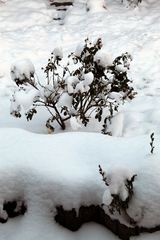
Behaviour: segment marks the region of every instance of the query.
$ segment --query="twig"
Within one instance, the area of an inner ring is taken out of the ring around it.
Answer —
[[[102,169],[100,165],[99,166],[99,172],[102,176],[102,180],[104,181],[106,186],[109,186],[109,183],[107,181],[107,177],[105,176],[106,174],[105,173]]]
[[[154,148],[154,131],[150,136],[151,140],[150,144],[151,148],[151,151],[150,151],[152,155],[154,151],[155,146]]]

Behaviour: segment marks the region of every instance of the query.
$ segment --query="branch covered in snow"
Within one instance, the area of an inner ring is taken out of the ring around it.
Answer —
[[[102,178],[107,188],[104,193],[103,198],[103,206],[107,206],[109,210],[112,215],[116,210],[120,215],[122,210],[126,212],[127,207],[128,209],[128,205],[133,195],[133,183],[137,175],[130,172],[129,170],[125,169],[117,169],[107,174],[102,169],[100,165],[99,166],[99,172],[102,176]]]

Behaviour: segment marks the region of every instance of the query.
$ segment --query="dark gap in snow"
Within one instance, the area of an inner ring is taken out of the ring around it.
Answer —
[[[73,4],[73,2],[69,1],[70,2],[66,2],[62,1],[64,2],[51,2],[50,5],[53,6],[57,7],[66,6],[72,6]]]
[[[57,11],[66,11],[68,9],[66,8],[60,8],[62,9],[57,9]]]
[[[53,18],[53,20],[58,21],[62,19],[59,17],[57,18]]]
[[[9,220],[7,219],[9,218],[13,218],[18,216],[23,215],[26,213],[27,209],[27,207],[24,201],[16,200],[12,200],[14,201],[9,201],[4,203],[3,208],[4,212],[5,210],[8,216],[9,217],[7,218],[0,218],[0,223],[5,223]]]
[[[95,222],[104,226],[121,239],[125,240],[129,240],[131,236],[137,236],[141,233],[147,232],[148,233],[152,233],[160,230],[160,225],[152,228],[148,228],[136,226],[130,227],[126,225],[121,223],[117,220],[112,218],[108,215],[105,212],[100,206],[90,205],[92,206],[81,206],[77,215],[77,211],[74,208],[70,210],[66,210],[61,206],[56,206],[57,214],[55,217],[55,221],[64,227],[72,231],[76,231],[85,223],[91,222]]]
[[[49,0],[50,7],[51,6],[55,8],[57,12],[57,16],[52,19],[57,21],[57,20],[61,23],[59,24],[63,24],[63,22],[60,22],[64,20],[66,13],[69,7],[73,6],[73,0],[68,1],[68,0],[67,1],[63,0],[59,0],[53,1],[55,0]]]

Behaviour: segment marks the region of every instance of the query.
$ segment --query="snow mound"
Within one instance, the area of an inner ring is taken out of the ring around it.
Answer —
[[[119,194],[124,201],[128,197],[124,183],[124,179],[132,176],[132,173],[138,174],[134,184],[134,194],[128,208],[127,212],[130,217],[134,219],[139,226],[152,227],[159,225],[160,212],[158,209],[160,197],[159,190],[160,190],[159,177],[160,168],[159,160],[160,151],[153,155],[149,155],[148,138],[142,137],[123,139],[88,133],[70,133],[54,135],[38,135],[16,129],[0,129],[1,136],[0,143],[0,153],[2,157],[0,167],[0,197],[1,209],[4,200],[10,200],[21,197],[26,199],[29,211],[41,208],[50,214],[54,210],[57,205],[61,205],[67,210],[74,208],[78,210],[81,205],[87,206],[92,205],[101,205],[104,199],[110,200],[105,197],[114,194]],[[109,176],[110,185],[107,193],[107,188],[103,182],[98,172],[98,167],[99,163]]]

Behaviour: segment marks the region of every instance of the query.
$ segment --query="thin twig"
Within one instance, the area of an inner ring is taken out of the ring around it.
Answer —
[[[109,186],[109,183],[107,181],[107,177],[104,175],[106,175],[104,171],[102,169],[100,165],[99,166],[99,172],[102,176],[102,180],[103,180],[106,186]]]

